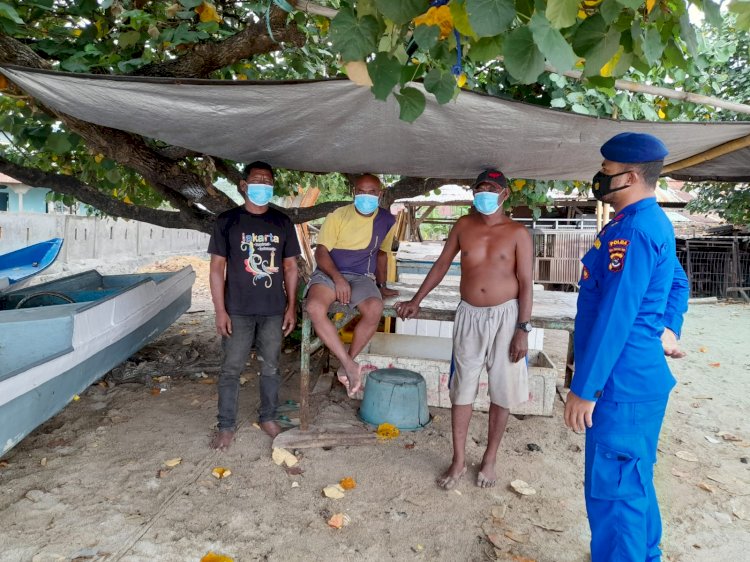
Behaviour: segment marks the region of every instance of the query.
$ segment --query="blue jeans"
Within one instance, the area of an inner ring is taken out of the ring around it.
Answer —
[[[585,471],[585,495],[588,518],[591,531],[591,562],[654,562],[660,560],[661,520],[653,480],[658,440],[668,400],[665,396],[658,400],[639,403],[622,403],[598,400],[593,415],[593,427],[586,430]]]
[[[240,382],[240,376],[243,371],[254,342],[261,362],[259,419],[260,423],[275,420],[278,401],[278,393],[281,381],[278,365],[283,336],[282,327],[283,315],[271,316],[247,316],[231,315],[232,335],[222,339],[222,346],[224,354],[218,385],[218,429],[235,431],[236,427]]]

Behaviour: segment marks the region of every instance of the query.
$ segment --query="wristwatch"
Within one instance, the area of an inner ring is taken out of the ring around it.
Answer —
[[[380,283],[376,282],[376,286],[378,289],[387,288],[387,282],[384,282]]]
[[[519,329],[527,333],[531,332],[533,328],[530,322],[526,321],[528,322],[521,322],[517,324],[517,329]]]

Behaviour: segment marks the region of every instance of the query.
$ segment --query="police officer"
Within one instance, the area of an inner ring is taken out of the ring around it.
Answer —
[[[591,184],[596,198],[615,207],[615,217],[599,233],[592,248],[584,255],[575,327],[575,373],[565,407],[565,424],[574,431],[586,431],[585,470],[585,497],[591,533],[591,562],[612,561],[642,562],[660,560],[661,520],[652,479],[658,439],[670,391],[675,383],[664,356],[683,357],[677,343],[688,298],[688,280],[676,257],[674,232],[670,222],[657,203],[654,190],[668,151],[659,139],[648,134],[624,133],[614,136],[600,148],[605,161]]]

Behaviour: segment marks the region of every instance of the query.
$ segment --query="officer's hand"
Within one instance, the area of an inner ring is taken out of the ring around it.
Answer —
[[[687,354],[679,347],[679,343],[676,334],[668,328],[665,329],[661,337],[662,344],[665,355],[672,358],[677,359],[684,357]]]
[[[574,393],[570,391],[567,396],[565,407],[564,417],[565,425],[576,432],[584,432],[587,427],[591,428],[593,424],[592,417],[596,402],[583,399],[579,397]]]
[[[525,358],[528,351],[528,333],[517,328],[511,342],[509,350],[511,362],[515,363]]]
[[[395,304],[395,309],[398,315],[402,319],[407,319],[416,317],[419,311],[419,302],[413,299],[406,302],[399,302]]]
[[[226,311],[216,312],[215,324],[217,332],[220,336],[225,337],[231,336],[232,332],[232,325],[230,317]]]
[[[342,277],[334,282],[335,288],[336,300],[342,304],[347,305],[349,304],[351,297],[351,284]]]

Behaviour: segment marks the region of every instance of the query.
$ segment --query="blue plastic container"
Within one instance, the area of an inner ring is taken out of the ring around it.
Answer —
[[[359,412],[359,416],[365,423],[375,426],[388,422],[402,430],[410,431],[419,430],[429,424],[430,416],[427,404],[426,385],[424,378],[416,372],[400,369],[390,368],[377,370],[368,374],[363,398]]]

